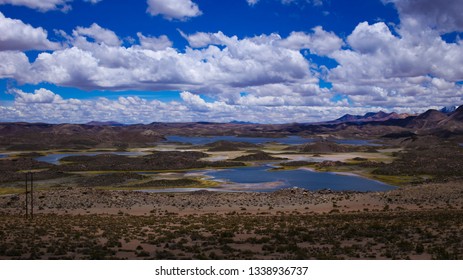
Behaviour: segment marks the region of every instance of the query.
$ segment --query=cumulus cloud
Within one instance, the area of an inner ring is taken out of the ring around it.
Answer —
[[[12,78],[17,80],[21,79],[22,73],[28,73],[30,69],[29,61],[27,57],[24,53],[17,51],[0,51],[0,78]]]
[[[74,1],[72,0],[0,0],[0,5],[7,4],[9,4],[17,6],[25,6],[32,9],[36,9],[40,11],[44,12],[52,10],[60,10],[65,12],[71,9],[71,7],[68,3]]]
[[[20,83],[36,84],[42,82],[47,82],[62,86],[69,86],[89,90],[95,89],[116,90],[130,89],[151,90],[181,90],[207,94],[227,103],[237,102],[241,91],[262,96],[268,94],[274,95],[283,94],[297,96],[318,94],[318,79],[310,69],[310,64],[296,47],[289,48],[279,44],[285,40],[274,34],[240,39],[235,36],[229,37],[222,33],[200,33],[189,36],[185,35],[192,45],[205,47],[199,48],[188,47],[183,53],[174,49],[171,42],[166,36],[150,37],[138,33],[140,44],[128,47],[120,46],[116,35],[110,32],[107,37],[103,32],[97,37],[90,31],[103,29],[93,24],[91,28],[77,28],[68,39],[71,46],[49,53],[42,53],[37,56],[36,60],[30,63],[17,54],[9,53],[8,63],[0,68],[3,77],[13,77]],[[204,44],[193,40],[194,36],[207,38],[208,42]],[[91,36],[98,39],[87,38]]]
[[[78,27],[73,31],[73,35],[76,37],[81,36],[86,36],[94,40],[98,43],[103,43],[109,46],[117,46],[121,44],[121,42],[116,34],[112,31],[108,29],[103,28],[94,22],[90,27],[86,28],[82,27]]]
[[[385,3],[392,3],[396,6],[400,16],[401,24],[402,28],[413,30],[417,30],[425,27],[435,29],[442,33],[457,31],[463,31],[463,6],[461,0],[441,0],[437,1],[433,0],[381,0]]]
[[[381,22],[371,25],[366,22],[362,22],[355,28],[351,35],[348,36],[347,41],[352,48],[357,51],[361,53],[373,53],[388,48],[392,44],[397,44],[400,39],[395,37],[390,31],[388,27],[385,23]]]
[[[324,56],[329,54],[335,51],[340,49],[344,44],[342,39],[332,32],[328,32],[324,30],[320,25],[312,29],[313,33],[297,32],[292,32],[289,37],[279,43],[280,45],[285,47],[299,50],[302,49],[308,49],[314,54]]]
[[[173,46],[173,44],[170,40],[166,35],[162,35],[158,37],[146,36],[145,36],[140,32],[138,32],[137,35],[139,39],[140,44],[142,48],[151,50],[155,51],[164,50]]]
[[[27,93],[21,90],[15,89],[12,90],[12,92],[15,96],[15,102],[24,103],[59,103],[63,101],[63,99],[58,95],[49,90],[42,88],[39,89],[34,91],[34,93]]]
[[[393,35],[387,26],[382,22],[370,25],[365,22],[359,24],[347,40],[354,50],[342,50],[334,53],[333,57],[344,66],[353,67],[348,71],[357,70],[351,75],[357,75],[374,80],[375,78],[404,77],[413,77],[427,75],[439,77],[452,81],[459,81],[463,79],[463,72],[458,65],[463,62],[463,45],[454,43],[448,43],[444,41],[436,34],[432,32],[426,33],[427,36],[407,34],[407,36],[399,37]]]
[[[148,7],[147,12],[154,16],[161,15],[165,18],[169,20],[175,19],[184,21],[190,18],[200,16],[203,12],[199,9],[198,5],[190,0],[178,0],[174,1],[168,0],[147,0]]]
[[[59,44],[48,40],[47,31],[40,27],[35,28],[30,25],[25,23],[20,20],[5,17],[0,11],[0,51],[11,50],[18,50],[22,51],[27,50],[53,50],[59,48]]]
[[[402,37],[395,36],[383,22],[371,24],[364,22],[359,24],[347,38],[347,42],[352,49],[337,50],[330,55],[341,65],[329,72],[329,78],[333,85],[333,90],[349,95],[350,100],[359,105],[394,106],[407,106],[412,102],[425,108],[432,105],[458,104],[462,102],[463,89],[457,82],[463,80],[463,71],[459,66],[463,61],[463,45],[456,43],[448,43],[442,40],[437,32],[429,29],[419,33],[402,32]]]
[[[4,22],[12,21],[18,30],[26,30],[22,37],[40,38],[35,40],[29,39],[21,44],[8,37],[11,28],[0,34],[4,49],[0,50],[0,78],[12,78],[20,84],[37,84],[43,82],[89,90],[179,90],[181,101],[166,103],[134,97],[122,97],[117,100],[100,99],[90,101],[62,98],[58,95],[44,90],[28,93],[16,91],[14,105],[0,108],[4,117],[17,120],[34,114],[26,110],[27,106],[37,111],[36,115],[46,114],[55,116],[57,120],[70,121],[100,119],[136,122],[176,120],[183,121],[215,120],[226,121],[237,119],[256,122],[271,122],[316,121],[336,118],[343,107],[349,106],[351,114],[377,110],[421,111],[432,106],[439,106],[462,103],[463,49],[461,42],[449,43],[441,39],[441,29],[425,26],[414,32],[402,25],[393,31],[383,22],[374,23],[362,22],[344,39],[320,26],[306,32],[296,31],[284,38],[276,33],[243,38],[220,32],[211,33],[201,32],[190,34],[180,33],[189,43],[183,51],[175,49],[171,40],[165,35],[155,37],[137,32],[138,40],[131,42],[131,46],[123,45],[117,34],[96,24],[86,27],[78,27],[69,35],[61,32],[67,44],[60,47],[49,41],[45,30],[3,17]],[[339,64],[333,70],[307,60],[302,53],[308,52],[331,58]],[[33,62],[20,50],[43,49],[54,51],[40,53]],[[320,77],[333,85],[332,89],[320,88]],[[339,101],[339,95],[346,96]]]
[[[7,105],[0,105],[0,112],[3,121],[20,121],[61,123],[65,122],[84,123],[94,120],[109,121],[118,121],[124,123],[140,123],[180,121],[179,122],[212,120],[218,122],[229,122],[233,120],[239,120],[264,123],[284,123],[328,120],[339,116],[344,104],[331,103],[320,106],[300,106],[294,105],[268,106],[261,104],[237,104],[233,105],[220,101],[207,102],[199,96],[187,91],[181,93],[181,101],[165,102],[154,100],[149,100],[135,96],[122,96],[113,100],[106,98],[98,98],[89,100],[67,99],[63,98],[58,94],[42,88],[31,93],[27,93],[17,89],[11,91],[15,94],[15,101]],[[364,113],[365,108],[351,108],[349,112],[357,114]]]

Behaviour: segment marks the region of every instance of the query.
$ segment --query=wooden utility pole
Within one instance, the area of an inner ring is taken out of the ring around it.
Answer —
[[[28,219],[30,213],[30,218],[33,219],[34,211],[33,192],[33,172],[29,172],[24,175],[26,175],[25,182],[25,196],[26,194],[25,201],[26,219]],[[29,191],[29,187],[30,185],[30,189]],[[30,210],[29,208],[30,205]]]

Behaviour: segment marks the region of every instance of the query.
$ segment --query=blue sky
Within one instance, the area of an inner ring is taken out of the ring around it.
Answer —
[[[83,123],[93,120],[133,123],[201,121],[227,122],[234,120],[268,123],[309,122],[334,119],[346,113],[357,114],[379,110],[415,113],[431,108],[463,104],[463,73],[462,18],[463,6],[459,0],[374,0],[370,1],[316,0],[148,0],[126,1],[92,0],[0,0],[0,121],[61,122]]]

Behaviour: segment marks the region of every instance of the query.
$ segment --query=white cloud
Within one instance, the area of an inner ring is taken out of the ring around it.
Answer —
[[[14,77],[18,82],[36,84],[42,82],[47,82],[62,86],[70,86],[88,90],[97,89],[115,90],[130,89],[153,90],[180,90],[208,94],[222,101],[232,103],[236,101],[240,92],[260,94],[282,94],[269,90],[271,85],[281,84],[286,92],[298,95],[315,94],[319,88],[318,80],[310,70],[310,65],[298,49],[282,47],[278,44],[282,39],[276,35],[265,35],[241,39],[235,36],[229,37],[221,33],[204,33],[200,35],[213,40],[218,46],[210,44],[200,49],[187,48],[183,53],[171,47],[171,42],[166,36],[149,37],[139,34],[140,44],[127,47],[116,45],[118,37],[114,34],[92,42],[80,34],[94,34],[86,29],[79,28],[73,33],[75,37],[68,37],[69,43],[73,46],[49,53],[41,53],[33,63],[21,63],[21,68],[16,67],[14,62],[21,57],[11,54],[12,58],[7,59],[9,66],[2,71],[4,76]],[[102,40],[108,43],[97,43]]]
[[[383,50],[390,47],[391,44],[398,44],[400,39],[395,37],[390,31],[386,24],[379,22],[370,26],[367,22],[362,22],[355,28],[351,35],[348,36],[347,41],[352,48],[360,53],[372,53]]]
[[[197,4],[189,0],[178,0],[174,1],[168,0],[147,0],[148,7],[147,12],[154,16],[161,15],[169,20],[177,19],[178,20],[185,20],[189,18],[200,16],[202,13]]]
[[[25,73],[29,73],[30,67],[29,61],[27,57],[24,53],[16,51],[0,51],[0,78],[12,78],[17,80],[21,79],[21,76]]]
[[[286,47],[299,50],[302,49],[310,49],[311,52],[315,54],[324,56],[329,54],[335,51],[340,49],[343,45],[342,39],[332,32],[328,32],[324,30],[320,25],[312,29],[313,33],[297,32],[292,32],[289,37],[284,40],[282,40],[279,44]]]
[[[332,56],[342,65],[339,69],[345,67],[350,69],[345,72],[351,75],[373,80],[380,78],[405,77],[427,76],[428,75],[443,78],[449,81],[459,81],[463,79],[463,70],[459,65],[463,60],[463,45],[452,43],[447,43],[440,38],[439,35],[431,31],[425,33],[415,34],[404,33],[404,36],[400,37],[394,36],[389,29],[384,23],[378,23],[371,25],[367,23],[360,23],[353,32],[347,39],[348,43],[353,47],[353,50],[343,50],[335,52]]]
[[[170,41],[168,37],[164,35],[162,35],[158,37],[145,36],[140,32],[138,32],[137,35],[139,39],[141,47],[145,49],[147,49],[155,51],[164,50],[168,48],[171,48],[173,44],[172,41]]]
[[[40,11],[44,12],[52,10],[60,10],[65,12],[71,9],[71,6],[67,4],[69,3],[67,2],[72,2],[74,0],[0,0],[0,5],[7,4],[15,5],[16,6],[25,6],[32,9],[36,9]]]
[[[58,95],[49,90],[42,88],[39,89],[34,91],[34,93],[27,93],[21,90],[16,89],[12,90],[12,92],[15,96],[15,102],[24,103],[59,103],[63,101],[63,99]]]
[[[132,46],[123,46],[117,34],[96,24],[87,27],[77,27],[70,36],[61,31],[68,44],[54,51],[41,53],[31,63],[24,53],[17,51],[0,51],[0,78],[13,78],[20,84],[37,84],[43,82],[89,90],[181,90],[181,102],[164,103],[133,97],[122,97],[117,100],[100,99],[91,101],[60,99],[50,93],[40,92],[17,94],[15,105],[1,109],[6,118],[26,120],[21,116],[41,115],[55,116],[57,120],[70,121],[100,119],[139,122],[150,120],[162,121],[175,119],[180,121],[205,120],[229,121],[235,119],[258,122],[271,122],[316,121],[336,118],[343,106],[349,106],[354,114],[377,108],[388,111],[398,107],[402,111],[419,111],[429,107],[462,103],[463,89],[457,82],[463,80],[463,46],[461,42],[447,43],[441,39],[439,29],[421,28],[417,33],[401,27],[392,32],[383,22],[372,24],[365,22],[359,24],[345,40],[319,26],[308,32],[293,32],[284,39],[277,33],[244,38],[227,35],[221,32],[187,34],[180,32],[189,44],[183,51],[176,50],[168,36],[151,37],[137,32],[138,40],[132,42]],[[336,60],[340,65],[333,69],[313,64],[301,54],[307,51]],[[21,22],[15,22],[18,26],[40,35],[41,41],[48,42],[46,32],[39,28],[33,28]],[[319,87],[319,77],[333,84],[333,90]],[[27,112],[26,103],[37,113]],[[43,100],[49,103],[27,102],[32,100]],[[209,103],[203,94],[216,101]],[[340,100],[339,95],[347,96]]]
[[[434,106],[441,106],[447,104],[462,104],[463,88],[455,82],[463,80],[463,70],[459,66],[463,61],[463,45],[455,43],[451,44],[442,40],[437,31],[430,29],[422,29],[421,32],[413,33],[399,29],[401,37],[395,36],[384,23],[380,22],[371,25],[364,22],[358,25],[347,40],[352,49],[338,50],[330,55],[341,65],[329,72],[329,78],[333,85],[333,90],[349,95],[350,100],[359,105],[394,106],[407,106],[412,103],[419,107]]]
[[[20,90],[13,90],[15,94],[15,101],[10,104],[0,105],[0,115],[2,115],[2,121],[20,121],[61,123],[65,122],[84,123],[94,120],[107,121],[118,121],[124,123],[134,123],[167,122],[177,121],[181,122],[194,121],[205,121],[228,122],[234,120],[239,120],[266,123],[285,123],[327,120],[339,117],[343,104],[332,103],[321,106],[300,106],[296,105],[268,106],[264,104],[241,104],[231,105],[221,101],[207,102],[199,96],[188,92],[181,92],[181,102],[162,102],[155,100],[149,100],[134,96],[122,96],[114,100],[103,98],[87,100],[65,99],[57,94],[43,88],[31,93],[26,93]],[[364,113],[365,108],[350,108],[350,113]]]
[[[95,40],[95,42],[99,43],[103,43],[109,46],[117,46],[121,44],[121,42],[118,37],[113,31],[103,28],[94,22],[89,28],[79,27],[76,28],[73,32],[74,37],[81,36],[86,36],[90,38]]]
[[[457,31],[463,31],[463,5],[461,0],[438,0],[440,1],[432,0],[381,0],[385,3],[393,3],[397,8],[400,15],[401,23],[401,28],[410,30],[411,31],[415,31],[424,28],[432,28],[442,33]]]
[[[85,2],[89,2],[93,4],[96,4],[102,1],[103,0],[84,0]]]
[[[47,31],[40,27],[35,28],[28,24],[26,24],[20,20],[5,17],[0,11],[0,51],[11,50],[53,50],[60,47],[58,43],[52,42],[47,39]]]
[[[210,110],[210,109],[214,107],[214,103],[208,103],[203,99],[199,96],[186,91],[180,93],[180,95],[181,99],[185,102],[187,106],[195,111],[201,112],[205,112]]]
[[[179,30],[179,31],[183,38],[185,38],[188,42],[191,47],[196,48],[201,48],[206,47],[210,45],[226,45],[230,40],[237,40],[236,36],[230,38],[225,35],[220,31],[216,33],[210,33],[198,32],[194,34],[190,35],[188,35],[183,32]]]

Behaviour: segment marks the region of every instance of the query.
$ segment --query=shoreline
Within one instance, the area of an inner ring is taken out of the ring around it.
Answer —
[[[142,212],[148,214],[154,207],[180,213],[188,213],[200,210],[205,213],[225,213],[231,211],[241,211],[242,206],[251,214],[269,210],[285,212],[296,210],[302,213],[328,213],[332,211],[347,212],[363,210],[399,209],[416,210],[442,208],[463,208],[463,186],[458,182],[430,183],[417,186],[412,185],[381,192],[337,191],[326,189],[312,191],[295,187],[279,189],[272,192],[258,192],[246,191],[242,192],[222,190],[215,191],[191,187],[196,191],[188,192],[153,192],[137,190],[109,190],[86,187],[73,187],[51,188],[47,190],[37,191],[35,195],[36,213],[99,213],[103,210],[107,210],[112,213],[118,210],[131,214],[131,208],[137,208],[137,213]],[[0,195],[0,213],[18,214],[24,211],[25,194]],[[437,198],[435,192],[440,194]]]

